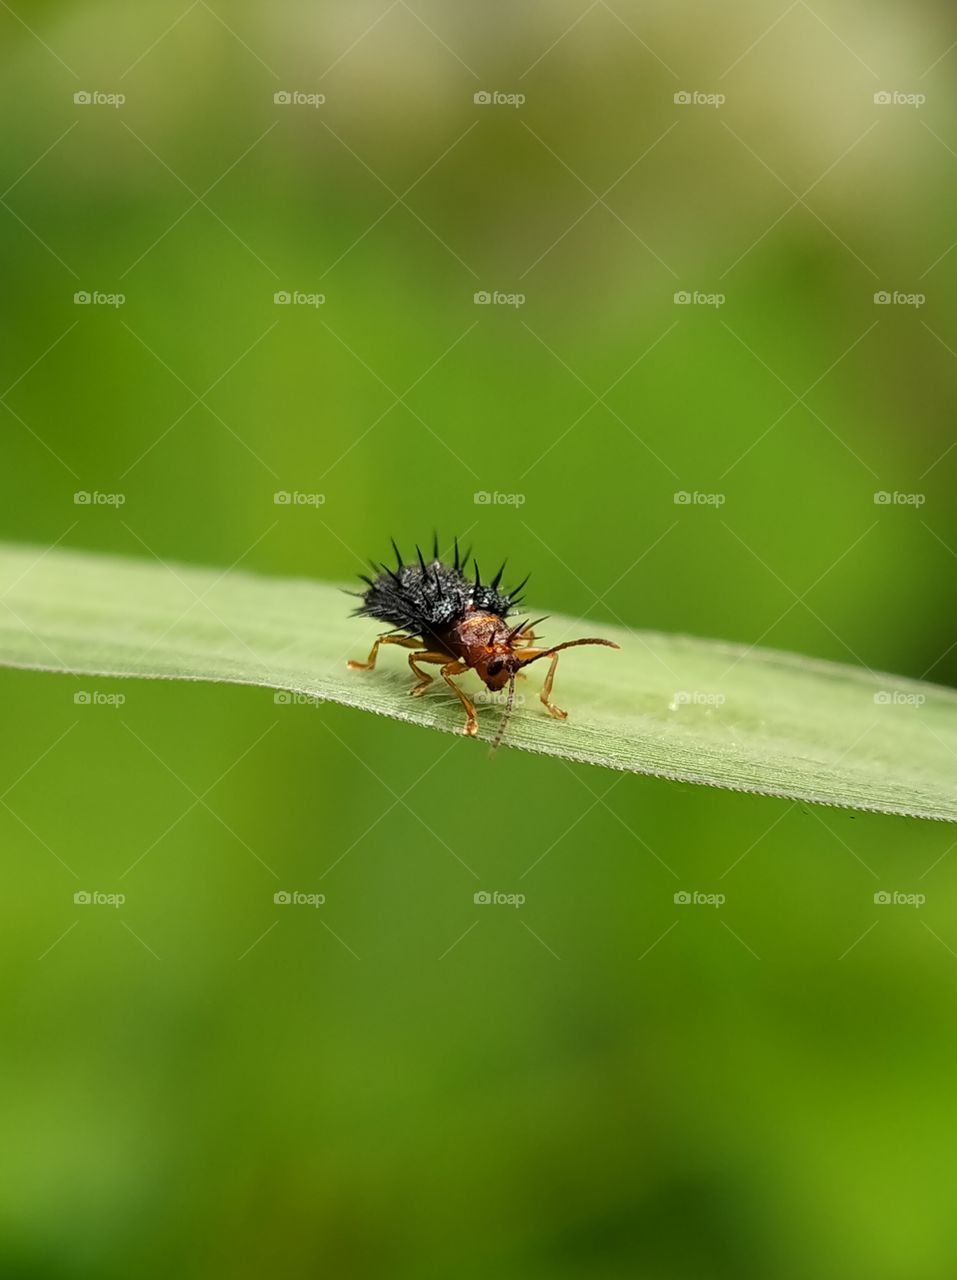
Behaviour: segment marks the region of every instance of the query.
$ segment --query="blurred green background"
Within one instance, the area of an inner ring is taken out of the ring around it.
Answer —
[[[0,6],[4,131],[0,149],[2,537],[344,582],[388,542],[466,535],[486,560],[533,572],[530,608],[771,646],[955,684],[954,629],[957,128],[953,7],[942,3],[541,4],[335,3],[13,3]],[[0,1272],[6,1277],[250,1276],[433,1277],[952,1277],[957,1261],[953,1206],[957,866],[951,829],[604,773],[443,737],[334,706],[277,706],[266,690],[72,679],[4,671],[0,778],[2,1017]],[[522,907],[475,905],[476,891],[525,895]],[[921,893],[922,907],[875,905],[875,892]],[[675,904],[676,891],[724,895],[720,907]],[[74,692],[89,687],[126,703],[75,706]],[[322,907],[274,903],[275,892],[325,895]],[[122,906],[74,903],[74,893],[125,894]],[[277,490],[323,498],[278,506]],[[78,490],[125,500],[76,504]]]

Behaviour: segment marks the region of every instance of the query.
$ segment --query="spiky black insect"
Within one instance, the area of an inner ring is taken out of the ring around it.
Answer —
[[[350,661],[351,670],[374,670],[380,645],[394,643],[413,650],[408,660],[417,682],[409,692],[413,697],[423,694],[434,678],[419,667],[420,662],[441,665],[441,676],[462,702],[466,712],[465,735],[474,736],[478,727],[474,704],[451,678],[473,668],[491,691],[499,691],[508,683],[507,708],[493,746],[500,743],[513,705],[515,680],[527,664],[549,656],[551,660],[540,698],[551,715],[563,721],[568,715],[549,700],[560,650],[581,645],[601,645],[618,648],[612,641],[588,637],[545,648],[535,647],[534,626],[544,618],[512,624],[506,620],[514,611],[529,576],[509,591],[500,590],[505,562],[490,581],[483,584],[477,560],[472,579],[465,573],[471,552],[460,553],[456,538],[452,565],[442,562],[436,536],[431,561],[427,562],[417,546],[417,562],[407,564],[393,539],[396,567],[372,563],[373,578],[360,574],[368,589],[355,594],[363,601],[354,613],[386,622],[392,630],[377,637],[366,662]]]

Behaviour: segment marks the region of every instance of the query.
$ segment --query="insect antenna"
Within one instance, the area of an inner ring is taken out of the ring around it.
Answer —
[[[509,682],[508,694],[505,711],[490,749],[490,757],[496,752],[504,737],[511,715],[513,707],[515,684],[515,674],[511,675]]]
[[[571,641],[567,641],[540,651],[531,657],[517,659],[520,666],[524,666],[545,657],[550,656],[564,649],[584,645],[601,645],[617,649],[621,647],[616,643],[606,639],[596,638],[582,638]]]

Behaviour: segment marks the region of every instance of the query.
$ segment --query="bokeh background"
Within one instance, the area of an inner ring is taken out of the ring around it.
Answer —
[[[299,3],[2,3],[1,534],[11,540],[345,582],[395,537],[471,536],[485,559],[533,570],[531,608],[765,645],[953,684],[957,678],[954,614],[957,333],[955,15],[951,5],[746,0],[736,6],[621,0],[471,6],[412,0]],[[0,767],[2,1022],[0,1269],[5,1277],[262,1276],[415,1277],[946,1277],[957,1265],[953,1208],[957,865],[951,828],[615,775],[459,741],[337,707],[277,706],[267,690],[95,681],[124,704],[75,705],[80,680],[4,671]],[[474,904],[477,891],[524,895],[521,907]],[[274,903],[276,892],[325,895],[322,907]],[[921,894],[922,906],[875,905],[874,893]],[[723,895],[721,906],[675,904],[677,892]],[[122,906],[74,903],[76,893],[124,894]],[[78,505],[77,491],[123,498]]]

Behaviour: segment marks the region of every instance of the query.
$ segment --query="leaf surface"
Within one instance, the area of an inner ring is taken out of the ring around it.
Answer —
[[[951,821],[957,820],[957,691],[902,678],[756,648],[623,628],[551,614],[545,629],[548,644],[589,634],[617,641],[622,650],[583,647],[561,655],[552,698],[570,714],[563,723],[548,716],[537,698],[547,663],[530,666],[504,745],[617,769],[813,802]],[[352,601],[334,584],[160,564],[94,554],[0,544],[0,665],[74,674],[179,679],[254,684],[320,701],[332,701],[446,732],[461,732],[464,713],[440,680],[424,697],[411,699],[407,650],[384,646],[374,673],[347,670],[347,658],[365,659],[379,624],[351,616]],[[481,738],[492,738],[501,718],[501,702],[481,701],[482,685],[472,672],[461,679],[478,704]]]

